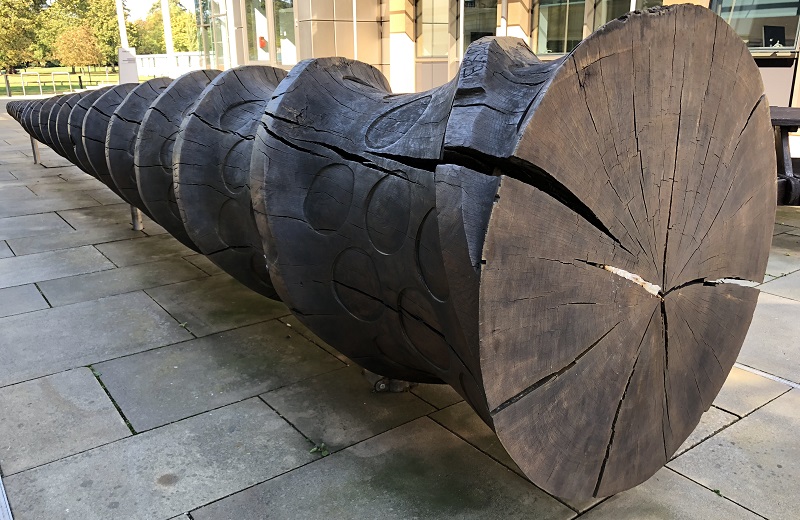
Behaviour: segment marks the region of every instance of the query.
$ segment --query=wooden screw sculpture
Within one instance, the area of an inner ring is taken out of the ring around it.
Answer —
[[[125,84],[107,90],[7,106],[28,132],[98,178],[255,291],[283,301],[312,331],[363,367],[391,378],[452,385],[495,432],[515,462],[535,484],[560,497],[608,496],[641,483],[661,468],[696,426],[721,387],[741,347],[755,307],[758,289],[727,282],[731,279],[763,281],[775,212],[775,161],[768,107],[758,70],[740,38],[712,12],[692,5],[634,12],[606,25],[562,59],[541,63],[519,39],[486,37],[469,47],[456,80],[425,93],[393,95],[383,74],[365,63],[335,57],[303,61],[289,73],[267,67],[244,67],[219,74],[203,71],[137,88]],[[105,135],[105,158],[97,145]]]

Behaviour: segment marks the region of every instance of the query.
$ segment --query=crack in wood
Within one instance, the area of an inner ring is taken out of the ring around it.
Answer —
[[[620,320],[599,338],[591,344],[569,363],[561,369],[550,374],[540,379],[520,392],[503,402],[494,409],[490,411],[490,415],[494,416],[505,409],[509,406],[517,402],[549,382],[556,379],[573,367],[586,355],[614,330],[621,322]]]

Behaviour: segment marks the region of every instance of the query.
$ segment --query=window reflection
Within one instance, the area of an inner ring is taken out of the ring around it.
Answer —
[[[247,27],[248,47],[249,59],[253,61],[270,61],[268,24],[266,0],[246,0],[245,4]]]
[[[449,52],[450,40],[449,28],[450,22],[450,6],[451,0],[418,0],[416,4],[416,21],[417,57],[447,57]]]
[[[731,25],[749,47],[762,48],[797,48],[796,37],[800,12],[800,1],[770,0],[712,0],[711,9]]]
[[[542,54],[549,53],[565,53],[571,51],[581,40],[583,36],[583,26],[585,5],[585,1],[555,0],[542,0],[539,9],[537,52]]]
[[[275,23],[275,28],[276,60],[278,64],[285,65],[293,65],[297,63],[297,52],[294,25],[293,0],[273,0],[273,7]]]
[[[471,43],[485,36],[494,36],[496,33],[498,0],[465,0],[464,5],[464,32],[463,37],[461,39],[464,52]]]

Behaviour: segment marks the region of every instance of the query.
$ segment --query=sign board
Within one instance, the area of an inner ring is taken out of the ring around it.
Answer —
[[[119,84],[130,83],[139,83],[136,57],[136,52],[135,48],[120,47],[118,50],[119,61],[118,59],[119,69]]]

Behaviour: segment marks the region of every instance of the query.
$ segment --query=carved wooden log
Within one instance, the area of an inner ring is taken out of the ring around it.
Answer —
[[[248,219],[255,217],[274,289],[299,319],[327,342],[369,370],[392,378],[451,384],[496,433],[512,458],[533,482],[555,495],[578,499],[612,494],[640,483],[657,471],[687,438],[720,389],[740,349],[755,307],[758,290],[726,282],[731,279],[763,281],[775,212],[775,162],[769,113],[758,70],[742,40],[714,13],[691,5],[636,12],[607,24],[559,61],[540,62],[518,39],[486,38],[469,47],[457,78],[438,88],[418,94],[392,95],[382,74],[369,65],[340,58],[303,61],[284,78],[257,67],[216,77],[207,70],[178,78],[153,102],[141,123],[134,151],[136,178],[142,201],[167,230],[210,255],[243,244],[252,259],[260,254]],[[87,152],[75,143],[76,128],[87,130],[100,95],[86,94],[68,114],[76,160]],[[13,107],[32,136],[40,102]],[[218,262],[241,280],[247,262]],[[249,151],[253,123],[268,99],[265,112]],[[240,177],[249,155],[250,191]],[[55,118],[58,133],[68,98]],[[266,273],[251,262],[253,279]]]
[[[134,166],[134,150],[138,133],[143,119],[148,108],[163,92],[172,82],[172,78],[156,78],[137,85],[117,107],[110,119],[105,140],[105,148],[107,169],[116,188],[126,201],[151,216],[139,193]]]
[[[267,270],[261,239],[253,217],[249,185],[250,167],[254,135],[267,103],[277,85],[287,75],[284,70],[265,66],[246,66],[228,70],[216,77],[205,89],[191,111],[184,119],[174,147],[173,171],[176,200],[188,234],[203,254],[247,287],[273,299],[277,298]]]
[[[62,96],[54,96],[45,100],[44,100],[39,111],[38,121],[33,122],[37,129],[37,135],[42,138],[39,141],[57,151],[53,145],[53,141],[50,137],[49,128],[49,121],[50,113],[56,103],[60,100]]]
[[[187,73],[173,81],[151,105],[143,118],[136,141],[134,156],[136,180],[141,198],[155,220],[178,240],[195,251],[199,250],[187,233],[175,199],[172,168],[173,146],[182,121],[205,88],[220,72],[212,70],[203,70]]]
[[[67,152],[66,151],[61,144],[58,133],[58,116],[62,108],[75,94],[65,94],[58,97],[51,109],[46,123],[47,127],[47,131],[50,141],[49,146],[57,153],[63,157],[68,158]]]
[[[35,100],[32,100],[28,105],[22,116],[22,125],[28,134],[40,141],[37,129],[34,125],[34,121],[38,121],[38,117],[41,107],[45,100],[43,99],[39,99]]]
[[[80,92],[67,97],[59,110],[56,120],[56,140],[65,154],[65,158],[83,170],[75,151],[75,146],[72,141],[70,135],[70,128],[69,121],[72,110],[89,92]]]
[[[87,157],[98,179],[107,186],[124,200],[130,203],[115,184],[111,176],[106,159],[106,138],[111,118],[115,110],[138,84],[129,83],[115,86],[111,88],[93,102],[87,111],[84,120],[82,130],[82,138]]]
[[[641,483],[663,465],[694,428],[727,377],[744,338],[756,303],[757,289],[716,281],[725,278],[763,280],[775,207],[775,167],[768,110],[758,70],[743,42],[723,21],[704,8],[682,6],[632,14],[604,26],[563,59],[543,64],[523,45],[510,39],[483,40],[469,49],[457,80],[426,93],[390,97],[381,73],[366,65],[338,58],[301,62],[277,88],[255,142],[252,184],[273,282],[281,298],[315,333],[369,370],[393,377],[422,381],[439,379],[452,385],[495,431],[510,455],[533,482],[556,495],[578,498],[605,496]]]
[[[113,87],[103,87],[103,88],[88,92],[79,99],[76,104],[69,113],[68,120],[68,130],[71,147],[78,162],[72,161],[87,173],[97,178],[99,176],[92,166],[87,155],[82,136],[84,120],[88,110],[93,104],[97,100],[107,91]]]

